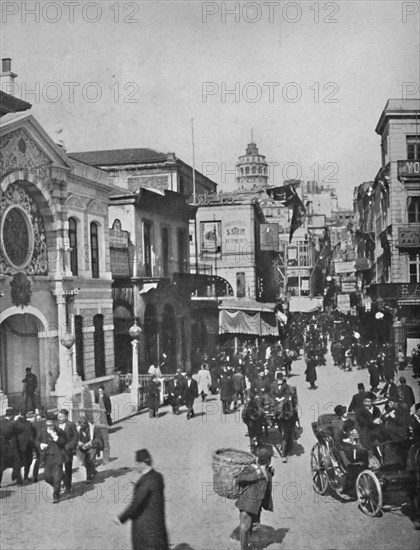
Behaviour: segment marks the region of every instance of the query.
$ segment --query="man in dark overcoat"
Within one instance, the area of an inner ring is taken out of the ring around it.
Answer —
[[[198,385],[196,380],[192,376],[191,370],[187,375],[187,379],[184,386],[183,397],[183,402],[187,409],[187,420],[195,416],[194,409],[193,410],[194,401],[198,396]]]
[[[152,459],[147,449],[143,449],[136,452],[135,459],[136,463],[135,468],[141,477],[135,482],[133,496],[131,502],[124,512],[117,517],[115,522],[124,524],[127,520],[132,519],[132,546],[133,550],[169,550],[165,519],[164,484],[162,475],[152,468]]]
[[[233,384],[231,375],[227,367],[224,367],[219,381],[220,387],[220,398],[222,402],[223,411],[224,415],[229,413],[230,407],[233,397]]]
[[[67,442],[67,438],[65,432],[56,426],[55,420],[53,416],[47,416],[46,424],[42,427],[39,435],[39,439],[36,443],[40,452],[44,455],[44,478],[47,483],[53,487],[53,503],[59,503],[60,498],[61,482],[63,474],[63,465],[66,459],[66,454],[65,447]]]
[[[149,382],[147,388],[147,404],[149,411],[149,418],[159,418],[160,392],[160,388],[155,375],[152,374]]]
[[[71,490],[72,482],[73,458],[77,450],[78,438],[78,432],[75,423],[69,420],[69,411],[66,409],[61,409],[58,414],[58,428],[64,432],[67,440],[65,445],[64,478],[64,482],[65,490],[68,494]]]

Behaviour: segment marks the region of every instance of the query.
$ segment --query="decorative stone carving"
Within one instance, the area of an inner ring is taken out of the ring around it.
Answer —
[[[20,265],[14,265],[7,256],[5,239],[10,240],[11,229],[6,227],[6,218],[1,226],[0,243],[0,273],[7,275],[12,275],[19,271],[23,272],[28,275],[47,275],[48,269],[47,240],[43,220],[38,211],[38,206],[18,184],[15,183],[8,186],[5,192],[0,195],[0,218],[2,218],[7,209],[9,214],[14,206],[19,206],[20,216],[27,219],[28,242],[27,259]],[[10,216],[10,221],[13,222],[13,216]],[[16,246],[20,246],[18,240]]]
[[[11,298],[14,305],[23,307],[29,305],[32,292],[30,283],[25,274],[19,271],[13,278],[10,284],[11,286]]]
[[[106,214],[107,212],[107,205],[102,202],[95,200],[90,204],[89,209],[89,211],[98,213],[102,214]]]
[[[79,198],[79,197],[72,195],[74,196],[70,196],[67,202],[68,202],[68,206],[72,208],[83,209],[84,211],[85,207],[85,204],[82,199]]]
[[[51,163],[50,159],[44,154],[22,128],[11,132],[0,139],[0,171],[3,178],[10,173],[20,169],[39,169],[44,167],[48,170]]]

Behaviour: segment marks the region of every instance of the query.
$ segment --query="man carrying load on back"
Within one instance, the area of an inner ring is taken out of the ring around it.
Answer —
[[[242,490],[236,504],[240,512],[240,536],[241,550],[249,550],[250,537],[251,531],[257,531],[260,526],[260,517],[262,508],[273,512],[272,491],[272,478],[274,471],[270,464],[272,456],[272,451],[266,448],[258,450],[256,463],[249,465],[239,474],[237,479]]]

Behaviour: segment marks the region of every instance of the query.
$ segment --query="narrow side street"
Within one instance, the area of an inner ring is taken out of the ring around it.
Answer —
[[[211,456],[215,449],[228,447],[247,450],[246,428],[239,413],[221,416],[218,397],[210,397],[206,404],[196,400],[196,418],[187,421],[185,413],[174,417],[167,407],[161,409],[159,419],[150,419],[145,412],[113,426],[110,436],[112,462],[100,467],[96,483],[88,486],[84,481],[84,470],[74,473],[74,497],[53,506],[50,489],[44,482],[19,488],[11,482],[10,469],[5,473],[1,489],[1,550],[16,548],[40,550],[130,549],[130,525],[116,526],[111,518],[122,511],[130,498],[130,480],[135,479],[130,471],[135,449],[147,447],[153,456],[155,468],[163,474],[166,486],[166,516],[171,545],[179,550],[239,550],[239,542],[230,537],[238,524],[238,512],[231,500],[224,501],[212,492]],[[277,456],[271,461],[276,471],[274,479],[274,513],[263,512],[262,521],[268,541],[261,548],[268,547],[272,550],[301,550],[321,548],[375,550],[418,550],[418,535],[409,519],[398,508],[386,510],[381,518],[369,518],[359,511],[355,501],[341,502],[329,496],[321,497],[315,494],[311,486],[310,451],[316,440],[309,425],[322,413],[329,412],[339,403],[347,406],[359,382],[369,383],[367,370],[341,371],[332,365],[329,355],[327,366],[318,368],[318,390],[309,390],[303,376],[304,364],[302,359],[294,363],[290,383],[298,388],[303,432],[294,447],[294,454],[285,465]],[[419,387],[411,377],[411,369],[404,372],[419,401]]]

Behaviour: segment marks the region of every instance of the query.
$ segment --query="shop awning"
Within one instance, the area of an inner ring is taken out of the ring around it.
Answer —
[[[294,296],[290,298],[289,305],[289,312],[297,312],[310,313],[314,312],[318,310],[323,311],[323,297],[312,297],[298,296]]]
[[[235,334],[245,334],[257,336],[279,336],[277,322],[274,312],[275,303],[263,303],[252,300],[245,299],[243,300],[223,300],[219,305],[219,333],[224,334],[228,333]]]

